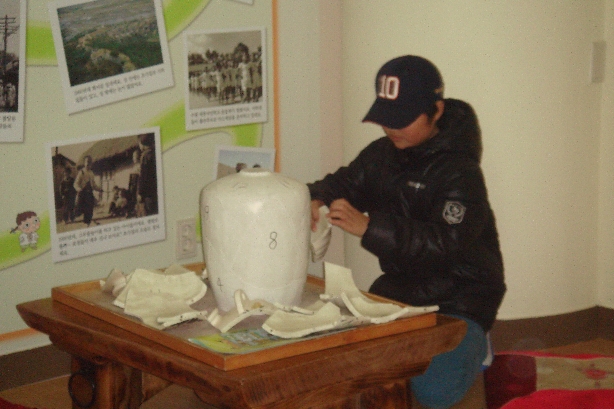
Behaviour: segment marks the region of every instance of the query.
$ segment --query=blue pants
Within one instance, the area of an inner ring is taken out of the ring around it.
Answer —
[[[432,409],[447,409],[460,401],[465,395],[474,382],[477,376],[482,370],[482,364],[487,354],[487,339],[483,329],[475,322],[465,317],[451,315],[467,322],[467,333],[460,343],[454,350],[435,356],[424,374],[411,379],[412,392],[420,404]]]

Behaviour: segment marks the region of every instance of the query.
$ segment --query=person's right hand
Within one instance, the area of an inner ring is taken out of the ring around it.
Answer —
[[[369,217],[355,208],[345,199],[341,198],[335,200],[331,203],[327,217],[331,225],[339,227],[345,231],[358,237],[362,238],[366,231],[370,220]]]
[[[320,217],[319,208],[325,205],[325,203],[321,200],[315,199],[317,200],[311,200],[311,229],[314,233],[317,229],[317,224],[319,220]]]

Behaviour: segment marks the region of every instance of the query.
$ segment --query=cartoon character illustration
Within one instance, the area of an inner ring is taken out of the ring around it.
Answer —
[[[40,227],[40,220],[36,213],[32,211],[28,211],[17,214],[16,221],[17,227],[13,228],[10,232],[20,231],[19,242],[23,253],[29,247],[35,250],[36,249],[39,236],[36,232]]]

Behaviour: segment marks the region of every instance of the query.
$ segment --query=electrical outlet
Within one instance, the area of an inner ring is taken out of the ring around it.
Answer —
[[[176,226],[176,259],[181,259],[196,257],[197,242],[196,237],[196,222],[195,218],[189,218],[191,219],[178,220]]]

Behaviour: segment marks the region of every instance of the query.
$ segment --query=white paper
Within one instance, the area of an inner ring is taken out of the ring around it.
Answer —
[[[6,41],[5,47],[8,56],[18,58],[7,63],[5,74],[0,71],[2,82],[0,88],[0,142],[22,142],[24,138],[24,117],[26,48],[26,0],[3,0],[0,4],[0,16],[5,27]]]
[[[193,130],[231,126],[252,123],[262,123],[268,121],[267,108],[267,91],[266,80],[267,76],[265,32],[264,28],[244,28],[234,30],[190,31],[184,33],[185,64],[184,77],[186,129]],[[247,46],[243,53],[236,52],[240,44]],[[247,55],[246,61],[239,61],[238,55]]]
[[[129,2],[122,0],[66,0],[49,3],[51,25],[67,111],[70,114],[164,89],[174,85],[161,0],[133,0]],[[130,42],[135,42],[129,48],[125,45]]]
[[[147,243],[164,240],[166,236],[160,138],[159,127],[128,131],[112,135],[102,135],[75,140],[47,143],[45,153],[48,171],[48,197],[53,261],[58,262]],[[94,161],[95,184],[102,188],[102,192],[94,191],[96,202],[92,221],[88,227],[84,220],[84,216],[77,215],[72,219],[64,214],[66,203],[72,203],[72,199],[64,200],[59,194],[62,181],[62,172],[68,167],[75,178],[84,156],[91,153],[104,151],[110,147],[117,148],[119,159]],[[142,207],[125,206],[127,211],[112,213],[111,202],[120,203],[114,198],[115,186],[128,196],[124,189],[130,191],[130,180],[139,179],[131,175],[139,175],[139,165],[130,153],[136,150],[140,152],[137,140],[139,134],[151,134],[155,139],[154,149],[157,196],[157,214],[143,214]]]

